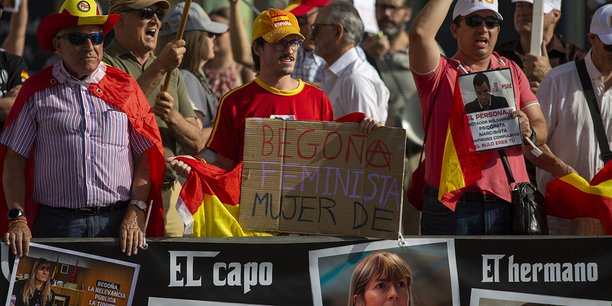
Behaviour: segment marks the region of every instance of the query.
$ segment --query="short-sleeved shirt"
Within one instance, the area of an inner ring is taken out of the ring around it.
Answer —
[[[141,75],[154,61],[156,57],[151,53],[144,64],[140,64],[133,54],[119,45],[115,40],[104,50],[103,60],[110,65],[115,67],[131,75],[133,78],[138,79]],[[174,69],[171,73],[170,80],[167,91],[174,99],[176,109],[184,118],[196,117],[183,79],[178,69]],[[178,144],[173,131],[168,127],[167,123],[157,116],[155,117],[159,128],[164,148],[165,157],[171,157],[177,154]],[[161,90],[162,81],[150,92],[145,93],[152,108],[155,104],[156,96]],[[174,181],[176,177],[171,168],[166,164],[166,181]]]
[[[102,64],[89,76],[82,81],[70,76],[61,61],[45,69],[52,69],[53,80],[33,78],[25,82],[22,91],[37,85],[33,82],[56,82],[53,86],[34,92],[27,100],[15,118],[0,137],[0,142],[27,159],[34,149],[34,186],[32,199],[38,203],[54,207],[79,208],[89,206],[105,206],[116,202],[130,199],[130,192],[132,183],[133,157],[140,155],[154,145],[145,136],[137,132],[129,122],[128,115],[116,107],[116,96],[104,90],[99,98],[89,90],[90,85],[112,80],[125,74],[115,69],[109,72],[106,66]],[[126,85],[125,90],[136,95],[140,89],[134,79]]]
[[[216,153],[231,159],[237,163],[242,160],[243,152],[245,124],[247,118],[255,117],[262,118],[268,118],[273,115],[290,116],[295,120],[306,120],[329,121],[334,120],[334,114],[328,97],[319,89],[300,80],[297,88],[289,91],[277,89],[266,84],[258,78],[227,93],[220,101],[218,114],[207,147]]]
[[[27,70],[27,66],[23,58],[20,56],[9,54],[3,51],[0,51],[0,98],[6,96],[9,91],[16,86],[22,84],[28,76]],[[0,131],[2,131],[4,124],[4,120],[0,124]]]
[[[440,55],[440,60],[435,70],[430,73],[424,74],[413,73],[420,99],[423,112],[423,121],[426,126],[430,120],[425,148],[426,182],[437,188],[440,183],[440,176],[448,123],[449,121],[456,79],[461,73],[458,67],[461,62]],[[480,191],[494,194],[507,201],[511,200],[508,181],[501,160],[497,154],[491,154],[490,159],[486,161],[482,173],[482,178],[472,186],[468,186],[468,191]],[[520,68],[513,62],[494,53],[490,59],[489,69],[510,68],[514,87],[517,109],[522,109],[537,102],[535,95],[531,92],[527,78]],[[521,146],[505,148],[506,154],[515,178],[516,182],[529,182]],[[428,118],[432,106],[431,118]]]

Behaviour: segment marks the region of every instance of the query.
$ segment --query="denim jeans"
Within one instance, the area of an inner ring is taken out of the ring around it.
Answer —
[[[507,235],[512,233],[512,207],[510,203],[498,198],[484,200],[465,199],[463,196],[458,202],[454,212],[442,204],[437,198],[437,189],[427,185],[422,211],[421,224],[421,235]]]
[[[68,210],[53,208],[43,205],[39,205],[36,218],[33,227],[33,237],[40,238],[65,237],[79,238],[80,237],[119,237],[119,231],[120,225],[126,210],[120,209],[109,212],[91,216],[80,215]]]

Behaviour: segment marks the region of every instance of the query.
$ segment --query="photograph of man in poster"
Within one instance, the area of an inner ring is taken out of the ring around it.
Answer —
[[[483,73],[479,73],[474,76],[473,81],[474,88],[477,98],[470,102],[465,105],[466,113],[471,113],[483,111],[492,110],[509,107],[509,105],[505,97],[499,96],[495,96],[490,93],[491,89],[490,83],[488,77]]]

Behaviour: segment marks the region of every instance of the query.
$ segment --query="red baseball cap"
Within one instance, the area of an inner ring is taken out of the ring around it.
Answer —
[[[312,9],[316,7],[323,7],[328,4],[331,0],[291,0],[289,4],[284,10],[290,12],[296,16],[302,16],[308,13]]]

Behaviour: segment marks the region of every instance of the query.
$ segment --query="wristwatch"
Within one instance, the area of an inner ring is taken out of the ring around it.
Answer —
[[[147,211],[148,207],[148,206],[144,201],[140,200],[130,200],[130,203],[128,204],[136,206],[137,208],[145,212]]]
[[[25,216],[25,214],[22,210],[15,208],[9,210],[7,216],[9,221],[12,221],[17,219],[23,216]]]
[[[530,127],[531,129],[532,134],[529,136],[529,140],[530,140],[535,143],[537,136],[537,135],[533,127]]]

